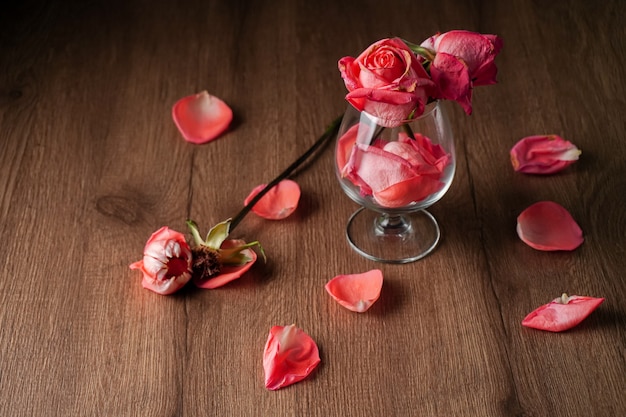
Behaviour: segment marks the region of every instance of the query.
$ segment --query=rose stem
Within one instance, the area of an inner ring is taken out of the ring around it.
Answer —
[[[317,149],[338,132],[339,125],[343,116],[340,116],[329,125],[326,130],[309,149],[305,152],[295,161],[262,189],[259,193],[232,218],[229,231],[232,231],[243,219],[257,202],[271,189],[281,181],[285,179],[297,168],[311,156]]]

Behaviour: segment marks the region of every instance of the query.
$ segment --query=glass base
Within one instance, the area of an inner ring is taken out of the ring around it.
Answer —
[[[392,215],[381,213],[361,207],[350,218],[347,225],[346,236],[352,248],[362,256],[375,261],[389,263],[407,263],[416,261],[430,254],[438,245],[441,235],[439,226],[435,218],[426,209],[409,213],[397,214]]]

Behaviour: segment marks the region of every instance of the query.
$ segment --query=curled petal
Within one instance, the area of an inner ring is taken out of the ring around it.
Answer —
[[[360,125],[356,124],[349,129],[337,142],[336,151],[335,153],[336,157],[336,164],[339,170],[343,170],[348,161],[352,151],[352,149],[356,142]]]
[[[461,105],[467,115],[471,115],[472,111],[471,99],[472,97],[472,87],[469,70],[466,63],[462,60],[452,55],[440,51],[436,56],[431,67],[431,72],[432,78],[439,88],[439,92],[440,98],[455,101]]]
[[[254,213],[261,217],[272,220],[278,220],[286,218],[296,210],[301,193],[300,187],[295,181],[289,180],[283,180],[266,193],[251,209]],[[253,191],[245,198],[244,205],[248,205],[253,198],[267,185],[262,184],[251,190]]]
[[[562,170],[579,159],[581,152],[575,145],[557,135],[536,135],[523,138],[514,145],[510,152],[511,161],[515,171],[533,174],[551,174]]]
[[[362,313],[369,309],[374,302],[378,300],[381,292],[383,281],[383,275],[380,270],[376,269],[363,273],[359,274],[339,275],[330,280],[325,286],[326,291],[342,306],[352,311]]]
[[[578,225],[567,210],[555,202],[547,201],[542,201],[532,205],[523,211],[517,218],[517,232],[520,239],[528,245],[535,249],[545,251],[574,250],[584,242],[582,231]]]
[[[240,252],[244,257],[244,264],[236,265],[223,264],[218,274],[208,279],[199,279],[196,277],[193,278],[193,282],[197,287],[207,289],[214,289],[222,286],[234,280],[239,278],[250,269],[257,259],[257,255],[255,251],[250,249],[245,249]],[[236,239],[232,239],[223,241],[220,249],[230,249],[245,245],[244,241]]]
[[[570,296],[564,295],[534,310],[523,319],[522,325],[526,327],[555,332],[559,332],[567,330],[577,325],[593,312],[604,300],[604,298],[596,298],[576,295]]]
[[[300,381],[308,376],[320,362],[318,347],[311,337],[301,329],[292,324],[287,326],[272,326],[263,352],[263,364],[265,375],[265,387],[270,390],[276,390]]]
[[[205,143],[216,138],[227,129],[232,120],[233,116],[231,108],[222,100],[204,91],[194,95],[187,96],[177,101],[172,108],[172,116],[175,123],[185,140],[192,143],[199,144]]]

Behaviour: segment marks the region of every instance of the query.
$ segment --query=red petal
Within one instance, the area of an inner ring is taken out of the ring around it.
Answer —
[[[394,184],[383,190],[374,192],[373,196],[377,203],[385,207],[389,207],[393,208],[406,206],[414,202],[418,202],[439,191],[445,185],[442,182],[427,176],[421,176],[417,176]]]
[[[286,218],[296,210],[301,193],[299,185],[295,182],[291,180],[283,180],[266,193],[252,208],[252,211],[259,216],[271,220],[278,220]],[[246,206],[267,184],[261,184],[252,190],[244,202]]]
[[[567,330],[577,325],[581,322],[603,302],[605,298],[597,298],[582,296],[575,296],[567,297],[564,293],[564,296],[556,299],[547,304],[536,309],[525,317],[521,324],[526,327],[555,332]]]
[[[197,287],[207,289],[214,289],[222,286],[234,280],[239,278],[250,269],[257,259],[257,255],[255,251],[250,249],[245,249],[241,252],[245,254],[252,259],[243,265],[237,266],[223,266],[220,273],[214,277],[202,281],[194,278],[193,281]],[[224,241],[221,246],[223,248],[230,248],[246,244],[243,240],[233,239]]]
[[[286,326],[273,326],[270,331],[263,354],[263,365],[265,373],[265,385],[267,389],[276,390],[297,382],[305,378],[313,371],[320,361],[318,347],[311,337],[302,330],[294,325]]]
[[[349,129],[337,142],[336,151],[336,164],[340,171],[342,170],[348,161],[354,145],[357,139],[357,135],[360,125],[356,124]]]
[[[582,231],[578,225],[567,210],[558,204],[550,201],[543,201],[534,204],[523,211],[517,218],[517,232],[521,240],[533,248],[541,251],[574,250],[584,242]]]
[[[560,137],[556,135],[536,135],[526,137],[517,142],[510,151],[511,162],[515,171],[532,174],[550,174],[555,173],[565,168],[573,163],[578,159],[581,152],[576,146]]]
[[[203,92],[185,97],[176,102],[172,109],[172,116],[175,123],[185,140],[192,143],[201,144],[212,140],[219,136],[229,126],[233,116],[232,111],[229,106],[220,99],[203,91]]]
[[[336,276],[325,285],[325,289],[339,304],[352,311],[362,313],[369,309],[374,302],[379,298],[381,292],[383,281],[383,275],[380,270],[376,269],[360,274],[340,275]]]

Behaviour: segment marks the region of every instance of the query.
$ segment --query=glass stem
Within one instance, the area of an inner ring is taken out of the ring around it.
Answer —
[[[299,167],[303,163],[319,148],[338,132],[339,126],[343,116],[339,116],[329,125],[324,133],[317,139],[315,143],[296,160],[281,173],[269,183],[246,205],[232,218],[229,231],[231,232],[243,219],[257,202],[271,189],[281,181],[285,179],[291,175],[295,169]]]
[[[398,235],[405,234],[411,227],[410,222],[407,221],[404,216],[400,215],[394,215],[383,213],[378,218],[376,222],[376,228],[379,233],[386,235]]]

